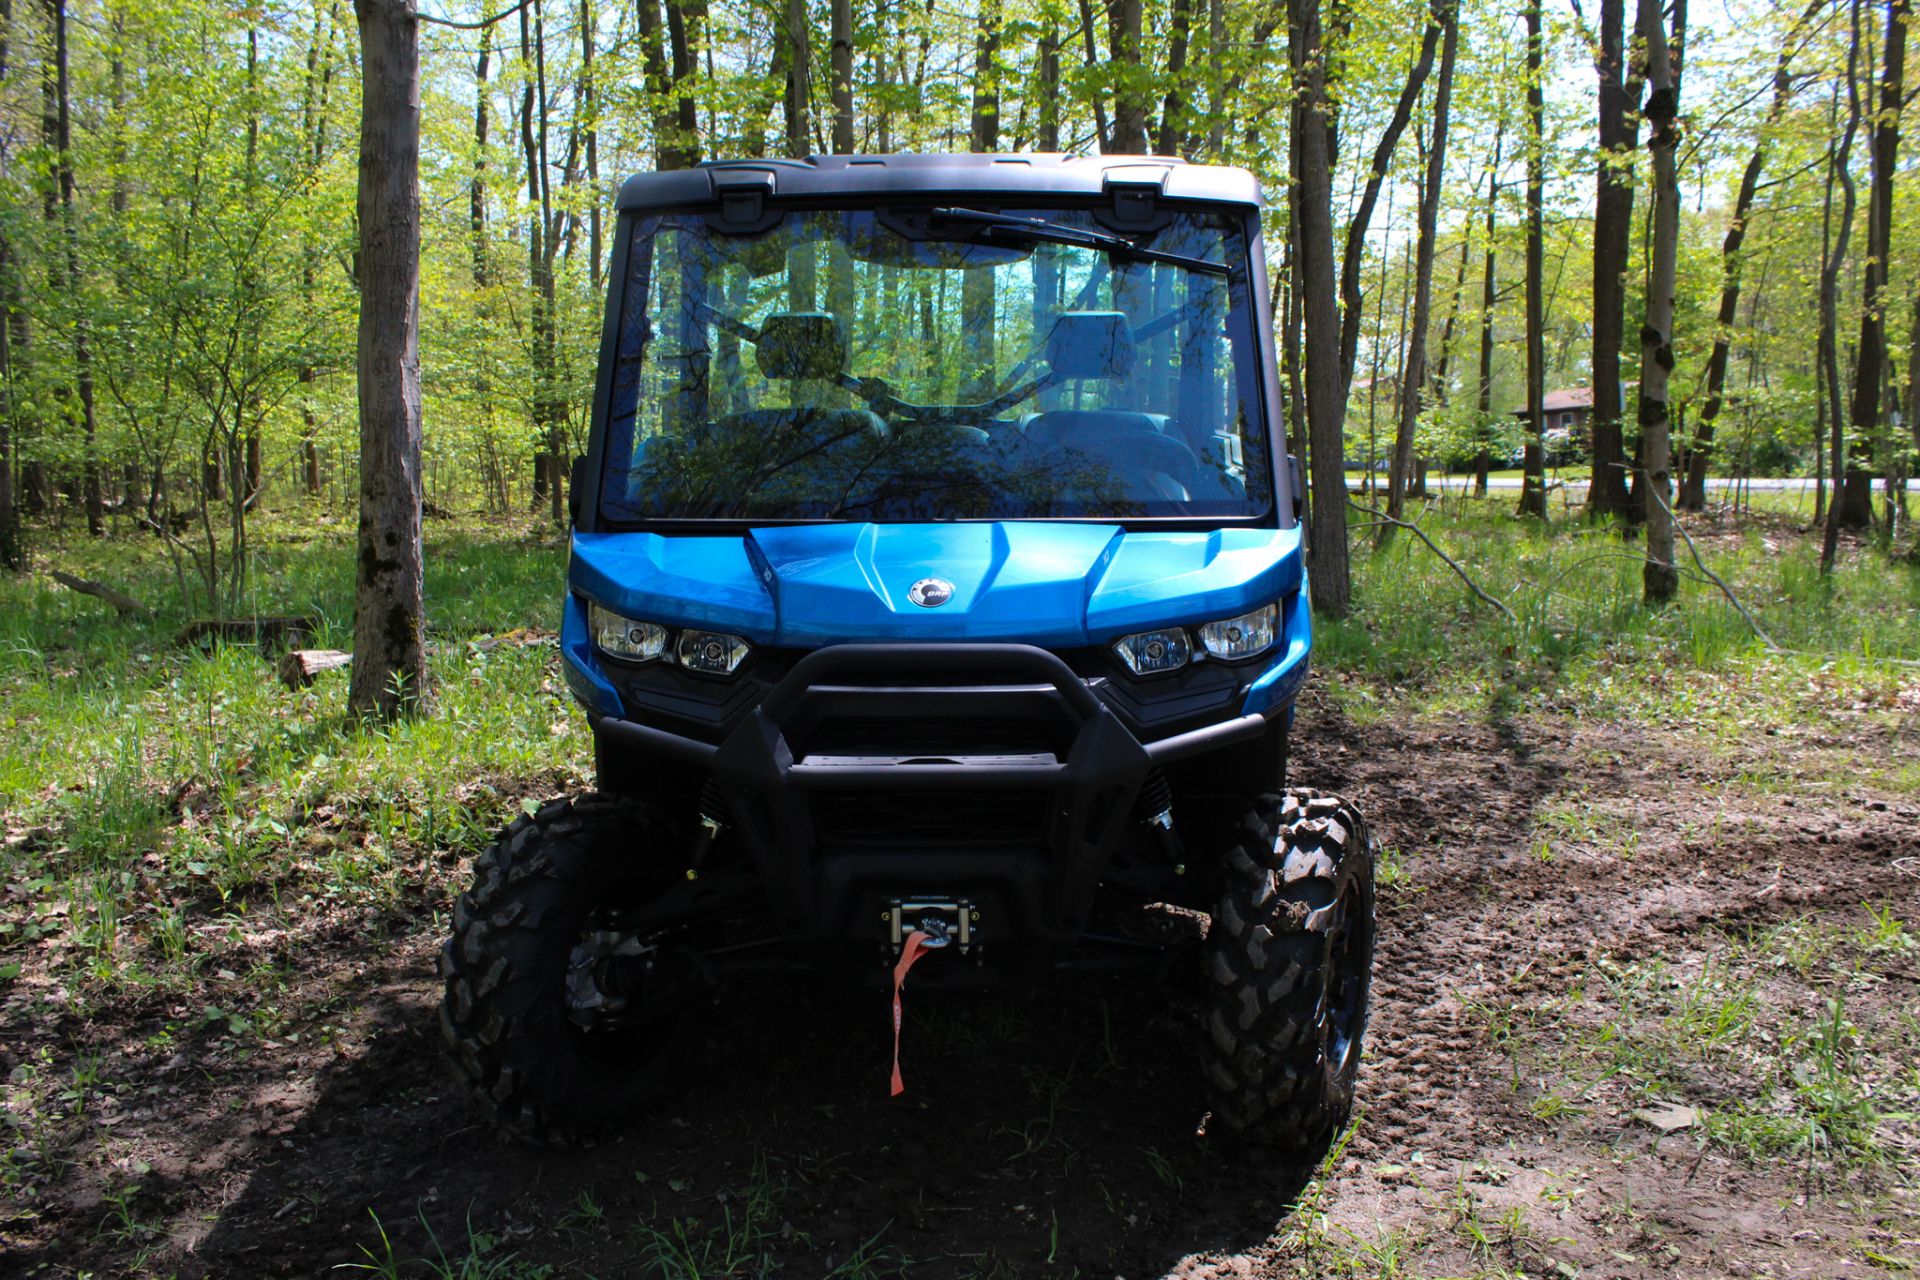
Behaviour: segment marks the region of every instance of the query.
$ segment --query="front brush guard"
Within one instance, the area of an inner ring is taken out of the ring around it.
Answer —
[[[979,884],[1011,919],[987,917],[982,933],[988,944],[1013,938],[1058,953],[1071,948],[1152,762],[1148,752],[1062,659],[1043,649],[1017,644],[849,644],[826,647],[803,658],[711,756],[710,767],[737,828],[761,874],[778,928],[789,941],[855,941],[885,937],[876,902],[904,892],[958,893]],[[834,790],[864,792],[895,788],[971,791],[1034,789],[1048,793],[1045,839],[1041,847],[903,847],[897,850],[821,847],[809,793]],[[1018,755],[808,755],[812,732],[834,716],[942,722],[969,716],[1028,718],[1048,728],[1065,750]]]

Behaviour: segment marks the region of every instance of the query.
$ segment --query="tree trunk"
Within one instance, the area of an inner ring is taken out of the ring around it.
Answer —
[[[1885,313],[1900,116],[1902,106],[1906,27],[1911,11],[1911,0],[1889,0],[1879,107],[1873,118],[1870,152],[1871,163],[1861,325],[1850,417],[1851,436],[1843,485],[1836,492],[1835,518],[1842,527],[1865,528],[1872,523],[1872,485],[1877,465],[1876,453],[1881,433],[1881,392],[1886,363]]]
[[[331,68],[330,48],[332,12],[328,7],[316,5],[303,86],[302,125],[310,160],[317,171],[324,155]],[[319,425],[312,398],[319,371],[312,363],[303,363],[298,374],[302,423],[300,458],[303,492],[309,497],[320,496],[321,480],[317,440]],[[476,284],[484,284],[484,256],[482,252],[484,221],[484,158],[488,32],[483,32],[482,54],[478,69],[479,80],[475,188],[473,210],[477,223],[475,239]],[[303,296],[311,299],[316,286],[318,253],[310,242],[304,245],[301,278]]]
[[[1301,301],[1302,279],[1299,250],[1299,208],[1289,186],[1286,251],[1283,266],[1285,282],[1280,354],[1287,398],[1287,415],[1291,436],[1290,451],[1302,469],[1308,468],[1311,458],[1304,381],[1304,338]],[[1298,171],[1299,113],[1294,111],[1289,143],[1289,173]],[[1312,490],[1303,484],[1304,503],[1295,516],[1304,525],[1311,527]]]
[[[1319,0],[1289,0],[1288,51],[1296,97],[1295,130],[1298,140],[1293,173],[1304,330],[1304,371],[1314,497],[1307,551],[1313,606],[1329,618],[1345,617],[1351,606],[1344,444],[1345,387],[1339,342],[1339,321],[1333,260],[1331,104],[1329,98]]]
[[[1109,28],[1112,69],[1115,81],[1112,152],[1124,155],[1146,154],[1148,150],[1147,129],[1148,91],[1144,81],[1142,56],[1143,0],[1111,0],[1109,11]]]
[[[1086,66],[1091,73],[1102,66],[1096,33],[1094,13],[1091,0],[1077,0],[1081,19],[1080,28],[1084,43]],[[1096,126],[1096,139],[1099,151],[1103,154],[1115,151],[1114,133],[1109,121],[1104,95],[1094,94],[1092,104]]]
[[[1915,464],[1920,466],[1920,292],[1915,293],[1912,326],[1909,331],[1909,361],[1906,404],[1908,424],[1912,438]]]
[[[1381,383],[1380,359],[1387,346],[1384,340],[1384,320],[1392,242],[1393,214],[1393,189],[1389,189],[1385,217],[1387,228],[1381,243],[1379,280],[1376,292],[1375,318],[1367,393],[1365,465],[1363,471],[1362,492],[1371,496],[1376,486],[1376,463],[1378,459],[1377,406]],[[1346,401],[1351,402],[1351,379],[1349,379]]]
[[[656,167],[663,170],[685,168],[677,141],[677,121],[668,104],[669,90],[667,62],[659,4],[661,0],[637,0],[636,16],[649,120],[652,127]]]
[[[589,258],[590,280],[596,292],[600,288],[603,263],[603,229],[601,217],[602,200],[599,190],[597,80],[594,61],[597,32],[597,21],[591,0],[580,0],[581,45],[582,63],[579,83],[580,107],[577,118],[583,118],[582,129],[589,194],[586,202],[589,227]]]
[[[475,68],[474,159],[469,188],[469,214],[473,283],[477,289],[484,290],[488,284],[487,200],[488,140],[490,124],[489,73],[492,49],[492,27],[488,24],[480,31],[480,50]]]
[[[1638,146],[1641,82],[1637,71],[1629,71],[1625,37],[1625,0],[1601,0],[1600,55],[1597,60],[1599,157],[1593,238],[1593,300],[1591,445],[1592,459],[1586,510],[1592,519],[1632,520],[1637,516],[1629,501],[1621,411],[1625,402],[1621,372],[1621,356],[1625,327],[1626,281],[1632,228],[1634,195],[1632,157]]]
[[[348,703],[357,713],[389,718],[418,704],[425,691],[421,460],[422,427],[417,338],[420,229],[418,19],[411,0],[355,0],[362,45],[362,116],[358,203],[360,309],[357,356],[360,430],[360,509],[352,676]]]
[[[553,268],[556,242],[548,158],[548,100],[544,55],[544,11],[539,0],[520,10],[521,54],[527,77],[522,96],[521,127],[530,205],[528,247],[529,275],[533,293],[531,311],[533,418],[540,452],[535,461],[533,498],[548,504],[550,518],[557,524],[564,519],[564,495],[558,479],[562,409],[558,404],[555,380],[557,374],[556,295]]]
[[[1637,27],[1646,45],[1648,97],[1645,112],[1650,131],[1648,145],[1653,167],[1653,227],[1647,290],[1646,320],[1641,332],[1642,352],[1638,420],[1641,428],[1646,496],[1647,558],[1643,573],[1644,599],[1655,606],[1673,599],[1678,587],[1671,494],[1670,412],[1666,394],[1673,365],[1672,341],[1679,229],[1679,184],[1676,159],[1681,136],[1678,120],[1681,72],[1679,48],[1685,39],[1685,1],[1674,0],[1672,43],[1670,47],[1660,0],[1640,0]]]
[[[1705,490],[1717,418],[1722,406],[1722,397],[1741,288],[1741,249],[1769,143],[1769,133],[1783,114],[1794,90],[1790,67],[1798,35],[1826,5],[1827,0],[1812,0],[1779,52],[1773,78],[1773,94],[1768,111],[1758,130],[1757,141],[1742,176],[1722,250],[1722,287],[1714,345],[1708,362],[1705,399],[1687,453],[1687,465],[1678,507],[1683,510],[1698,511],[1706,508]]]
[[[1225,148],[1225,129],[1227,121],[1225,108],[1226,90],[1229,78],[1225,65],[1225,55],[1228,43],[1226,19],[1226,0],[1208,0],[1208,52],[1210,76],[1208,110],[1208,158],[1215,161],[1222,159]]]
[[[703,154],[699,121],[699,103],[696,93],[699,51],[704,46],[708,12],[706,0],[670,0],[666,9],[673,82],[676,90],[676,119],[678,131],[678,158],[686,168],[699,164]]]
[[[65,262],[60,284],[72,308],[74,364],[74,387],[83,439],[83,499],[89,532],[97,537],[105,533],[103,496],[96,444],[97,430],[91,356],[89,304],[83,295],[77,214],[74,205],[75,180],[72,159],[67,0],[44,0],[52,38],[53,63],[49,69],[54,89],[53,129],[48,141],[53,149],[54,178],[58,189],[59,213]]]
[[[1526,168],[1526,271],[1525,294],[1526,402],[1527,417],[1522,490],[1517,514],[1545,519],[1547,515],[1544,456],[1544,270],[1543,253],[1544,153],[1543,38],[1540,0],[1531,0],[1525,12],[1527,35],[1527,94],[1529,133]]]
[[[972,151],[981,153],[998,151],[1000,102],[999,85],[999,55],[1002,36],[999,0],[985,0],[980,6],[975,38],[975,53],[969,125],[969,144]]]
[[[1458,0],[1447,0],[1435,15],[1443,25],[1443,44],[1432,118],[1433,135],[1420,197],[1410,329],[1411,338],[1400,383],[1400,413],[1389,485],[1388,514],[1396,519],[1402,518],[1408,477],[1411,470],[1422,396],[1427,384],[1427,330],[1429,325],[1438,210],[1444,173],[1452,84],[1458,44]]]
[[[1060,125],[1061,121],[1059,28],[1056,21],[1049,19],[1040,41],[1039,60],[1038,150],[1043,153],[1056,153],[1060,151]]]
[[[804,159],[811,153],[810,91],[811,73],[810,24],[806,0],[785,0],[783,30],[788,56],[785,104],[786,120],[786,150],[789,157]]]
[[[852,83],[853,65],[853,25],[851,0],[831,0],[831,42],[830,53],[831,95],[833,111],[832,148],[836,154],[847,155],[854,152],[854,108]]]
[[[0,566],[10,571],[18,571],[25,562],[19,536],[18,504],[15,493],[14,432],[16,409],[12,393],[12,336],[14,307],[9,283],[12,270],[10,241],[0,232]],[[0,33],[0,88],[5,84],[5,36]]]
[[[1860,117],[1860,98],[1857,78],[1862,0],[1851,0],[1846,80],[1848,95],[1848,119],[1839,141],[1830,154],[1823,225],[1823,243],[1831,216],[1832,191],[1837,181],[1842,194],[1841,213],[1822,266],[1820,281],[1818,355],[1827,396],[1827,409],[1831,430],[1831,470],[1833,495],[1827,512],[1820,565],[1823,573],[1830,573],[1836,560],[1843,475],[1845,470],[1844,419],[1837,345],[1838,277],[1846,256],[1856,202],[1856,192],[1850,169],[1850,156]]]
[[[1348,228],[1340,275],[1341,312],[1339,334],[1339,354],[1343,398],[1351,388],[1362,321],[1361,285],[1367,234],[1382,183],[1386,177],[1397,142],[1411,118],[1423,90],[1443,30],[1436,11],[1430,9],[1420,51],[1397,100],[1387,126],[1373,154],[1371,167]]]
[[[961,282],[961,301],[965,363],[961,385],[963,397],[976,402],[992,396],[999,365],[995,357],[995,307],[994,274],[990,266],[964,270]],[[998,55],[1001,37],[999,0],[987,0],[979,9],[969,133],[969,149],[977,154],[998,150],[999,130]]]
[[[1503,118],[1497,122],[1492,161],[1489,166],[1488,191],[1485,222],[1486,242],[1485,246],[1476,407],[1477,431],[1480,443],[1475,460],[1475,494],[1483,499],[1488,495],[1491,439],[1495,310],[1497,302],[1496,279],[1497,258],[1495,237],[1496,228],[1498,177],[1505,122]]]
[[[17,468],[15,453],[18,436],[18,407],[13,396],[14,376],[14,349],[16,334],[24,340],[26,316],[20,309],[16,290],[12,246],[0,224],[0,567],[16,572],[24,566],[24,553],[20,538],[19,507],[15,484]],[[5,100],[12,82],[11,47],[12,0],[0,0],[0,100]],[[0,181],[5,178],[6,151],[0,149]]]
[[[1453,343],[1463,302],[1467,268],[1471,250],[1469,238],[1470,228],[1464,227],[1454,285],[1447,315],[1442,328],[1439,356],[1431,380],[1434,403],[1439,407],[1445,407],[1450,401]]]
[[[1163,155],[1186,155],[1192,150],[1187,131],[1187,109],[1184,89],[1193,0],[1171,0],[1167,76],[1169,87],[1163,101],[1157,151]]]

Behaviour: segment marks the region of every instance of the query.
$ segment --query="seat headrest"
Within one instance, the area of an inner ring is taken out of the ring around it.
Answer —
[[[1047,354],[1052,373],[1057,378],[1117,378],[1126,376],[1134,363],[1135,345],[1131,327],[1124,313],[1116,311],[1082,311],[1060,313],[1048,340]]]
[[[844,372],[848,358],[848,346],[835,315],[825,312],[793,312],[770,314],[762,324],[755,348],[756,361],[763,375],[771,379],[834,379]]]

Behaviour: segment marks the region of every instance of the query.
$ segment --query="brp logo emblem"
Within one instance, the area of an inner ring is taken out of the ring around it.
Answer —
[[[936,578],[926,578],[913,583],[908,590],[908,598],[916,605],[927,608],[935,608],[945,604],[951,599],[953,592],[952,583]]]

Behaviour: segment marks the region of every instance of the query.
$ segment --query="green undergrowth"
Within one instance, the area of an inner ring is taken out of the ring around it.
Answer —
[[[92,542],[79,535],[44,548],[44,561],[139,596],[154,612],[128,618],[37,573],[0,579],[0,874],[11,890],[0,904],[0,975],[11,982],[31,955],[49,959],[48,977],[92,979],[95,986],[182,982],[226,949],[228,923],[299,903],[306,918],[324,917],[311,903],[361,910],[398,901],[432,876],[434,856],[478,848],[527,797],[553,793],[585,776],[591,747],[558,674],[552,634],[565,561],[562,543],[550,536],[433,522],[427,527],[427,602],[433,713],[384,727],[362,726],[346,709],[347,672],[324,672],[310,689],[290,691],[276,680],[271,657],[249,643],[181,644],[186,623],[163,549],[137,536]],[[351,649],[352,525],[291,512],[259,519],[250,612],[315,617],[317,646]]]
[[[1832,577],[1819,574],[1817,534],[1801,532],[1788,521],[1763,518],[1740,525],[1694,516],[1687,521],[1707,568],[1724,580],[1777,648],[1767,645],[1681,545],[1682,582],[1677,600],[1657,610],[1642,603],[1643,544],[1573,518],[1542,524],[1512,518],[1508,503],[1453,500],[1434,503],[1416,514],[1423,530],[1514,617],[1476,599],[1459,577],[1415,536],[1400,530],[1382,546],[1371,528],[1353,534],[1354,611],[1347,619],[1316,619],[1315,662],[1350,713],[1363,719],[1387,713],[1508,715],[1529,710],[1666,720],[1733,717],[1745,728],[1796,723],[1810,707],[1906,710],[1902,694],[1920,686],[1920,566],[1893,559],[1868,545],[1847,544]]]

